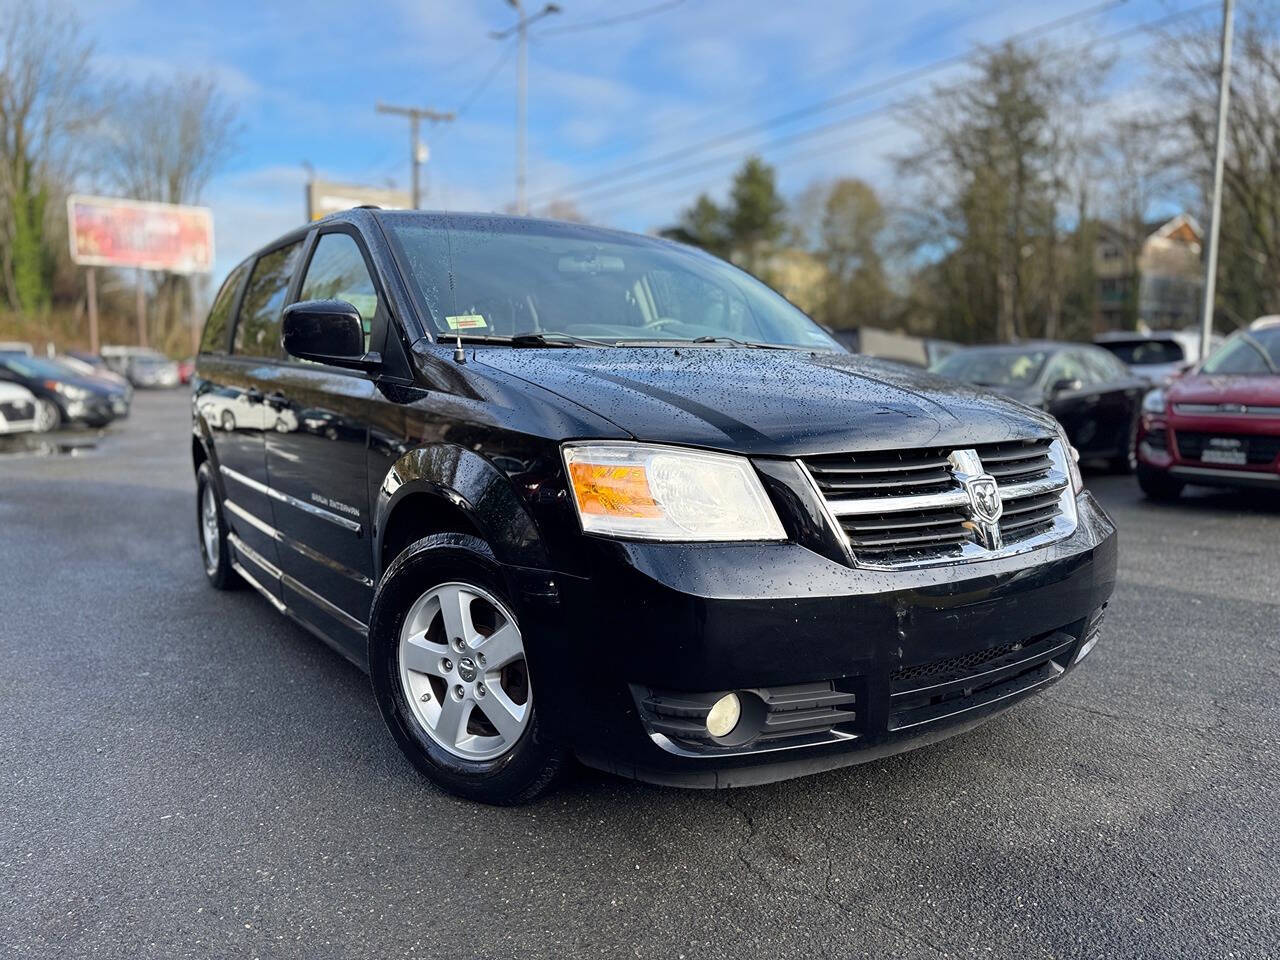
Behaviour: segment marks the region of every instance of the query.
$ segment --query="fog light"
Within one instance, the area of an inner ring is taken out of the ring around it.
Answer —
[[[741,713],[741,705],[738,696],[734,693],[729,693],[716,701],[709,712],[706,721],[707,730],[712,737],[721,738],[731,733],[738,723]]]

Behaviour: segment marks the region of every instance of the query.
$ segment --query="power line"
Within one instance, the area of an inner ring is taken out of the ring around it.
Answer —
[[[463,99],[454,112],[461,117],[476,101],[484,92],[497,76],[509,60],[516,46],[514,41],[509,41],[501,50],[497,58],[489,70],[484,76]]]
[[[552,199],[583,200],[600,193],[621,194],[707,169],[718,164],[736,162],[740,157],[740,151],[658,172],[650,172],[659,161],[633,165],[628,168],[632,177],[643,172],[650,175],[631,182],[617,183],[628,178],[628,174],[619,172],[609,177],[598,177],[583,182],[578,189],[569,188],[544,192],[542,202]],[[901,102],[883,105],[815,127],[773,138],[754,148],[763,151],[818,137],[844,127],[856,125],[901,107]],[[1115,42],[1139,33],[1152,31],[1215,6],[1212,0],[1195,7],[1118,31],[1106,37],[1091,41],[1067,52],[1082,51],[1101,44]],[[682,149],[669,154],[667,163],[733,142],[725,138],[714,138],[707,145],[697,149]]]
[[[815,115],[969,61],[976,55],[972,51],[950,56],[892,76],[777,115],[764,121],[757,122],[682,148],[571,184],[556,191],[539,191],[535,199],[565,191],[575,191],[611,181],[637,171],[647,170],[655,165],[669,163],[708,149],[737,141],[753,134]],[[1009,35],[1002,42],[1030,39],[1072,25],[1125,4],[1129,0],[1107,0],[1088,8]]]
[[[627,13],[580,23],[545,29],[538,32],[537,38],[579,32],[630,22],[651,16],[682,5],[686,0],[665,0],[665,2],[659,3]]]
[[[890,123],[882,128],[850,138],[823,145],[797,154],[784,152],[783,156],[792,164],[798,164],[842,149],[862,146],[896,131],[896,124]],[[629,202],[608,204],[602,208],[593,208],[592,212],[596,217],[607,216],[640,203],[703,192],[720,180],[703,180],[695,184],[643,195]],[[1117,95],[1098,102],[1093,107],[1103,106],[1120,99],[1122,95]],[[1120,120],[1131,119],[1142,116],[1144,111],[1139,110],[1128,116],[1122,116]]]
[[[915,97],[869,109],[859,114],[818,127],[770,140],[756,148],[761,153],[771,153],[777,149],[829,134],[844,127],[855,126],[888,114],[903,107]],[[1155,31],[1169,24],[1216,7],[1218,0],[1211,0],[1195,7],[1123,30],[1091,42],[1059,52],[1058,56],[1073,56],[1094,46],[1121,41],[1137,34]],[[719,166],[733,164],[741,159],[740,153],[735,152],[688,165],[645,180],[616,186],[607,192],[610,199],[639,190],[643,192],[644,187],[673,180]],[[872,135],[826,144],[798,156],[789,156],[792,161],[805,160],[842,147],[854,146],[895,129],[891,126]],[[646,195],[652,200],[696,191],[710,185],[714,181],[705,181],[703,186],[688,186]],[[601,194],[600,189],[556,198],[589,202],[592,194]],[[634,202],[610,203],[603,209],[607,212],[631,206]],[[1116,100],[1121,94],[1100,101],[1106,103]]]
[[[765,83],[740,97],[736,96],[720,102],[715,115],[708,115],[683,123],[665,132],[675,135],[684,131],[701,131],[708,122],[718,119],[727,112],[737,107],[751,105],[759,106],[763,97],[766,102],[778,99],[778,94],[786,92],[774,84]],[[806,62],[806,68],[812,69],[837,63],[846,68],[851,60],[864,59],[875,59],[897,47],[901,40],[891,44],[879,44],[874,49],[846,50]],[[937,23],[937,28],[921,37],[916,38],[918,42],[929,42],[940,38],[952,31],[969,27],[1003,11],[988,8],[972,16]],[[595,150],[585,155],[580,155],[579,162],[604,156],[605,150]],[[774,86],[774,95],[770,97],[768,88]]]

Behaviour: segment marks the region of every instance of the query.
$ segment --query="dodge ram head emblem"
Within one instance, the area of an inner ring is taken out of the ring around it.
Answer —
[[[995,479],[985,471],[975,450],[969,449],[954,450],[949,458],[951,472],[964,490],[968,500],[969,526],[978,542],[989,549],[999,549],[1002,544],[999,522],[1003,512],[1003,504],[998,485]]]
[[[984,523],[996,523],[1002,515],[1002,502],[994,478],[987,476],[979,476],[965,482],[974,519]]]

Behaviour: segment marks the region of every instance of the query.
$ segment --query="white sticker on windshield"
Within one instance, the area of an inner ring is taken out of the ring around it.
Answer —
[[[445,318],[450,329],[455,330],[461,330],[483,328],[488,325],[483,315],[473,314],[466,315],[448,316]]]

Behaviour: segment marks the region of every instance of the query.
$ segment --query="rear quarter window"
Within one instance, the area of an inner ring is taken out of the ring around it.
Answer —
[[[231,272],[224,282],[217,295],[206,321],[200,344],[200,354],[226,354],[228,347],[228,334],[232,310],[238,293],[248,269],[248,264],[242,264]]]

